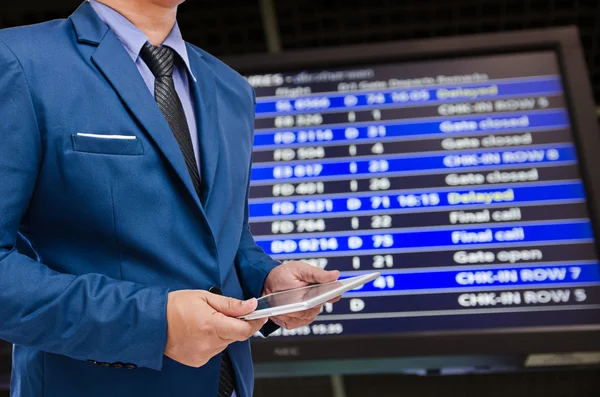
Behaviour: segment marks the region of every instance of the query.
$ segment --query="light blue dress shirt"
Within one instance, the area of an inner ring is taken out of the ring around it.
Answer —
[[[101,20],[108,25],[121,42],[137,67],[149,90],[154,96],[155,77],[139,55],[142,47],[148,40],[147,36],[131,22],[115,10],[95,0],[88,0],[90,4]],[[175,51],[184,62],[177,62],[173,74],[175,88],[182,103],[191,136],[192,143],[198,167],[200,167],[197,123],[192,96],[190,90],[189,79],[196,80],[190,67],[186,46],[177,23],[176,23],[169,35],[162,44],[169,47]]]

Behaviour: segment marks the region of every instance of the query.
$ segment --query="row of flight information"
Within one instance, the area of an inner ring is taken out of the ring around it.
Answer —
[[[285,336],[326,335],[589,323],[595,310],[600,308],[600,270],[576,148],[556,55],[548,51],[405,63],[396,63],[246,76],[257,93],[253,164],[249,203],[250,228],[258,244],[276,260],[303,260],[321,268],[341,270],[343,278],[376,270],[382,277],[345,295],[338,303],[326,304],[314,325],[278,334]]]

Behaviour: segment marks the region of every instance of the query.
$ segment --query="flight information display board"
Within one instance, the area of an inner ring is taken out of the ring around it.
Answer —
[[[278,333],[282,337],[371,334],[376,333],[596,323],[600,302],[600,268],[557,58],[553,51],[536,52],[321,69],[246,76],[257,93],[254,151],[249,207],[251,229],[258,244],[277,260],[301,260],[323,268],[341,270],[342,278],[376,270],[383,274],[377,280],[347,294],[339,302],[326,305],[314,325]]]

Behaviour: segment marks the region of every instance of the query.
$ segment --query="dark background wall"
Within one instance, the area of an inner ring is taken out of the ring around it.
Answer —
[[[596,397],[600,396],[600,372],[592,370],[561,370],[563,371],[475,375],[424,377],[404,375],[378,375],[348,376],[344,378],[346,397]],[[334,395],[329,377],[259,379],[256,383],[254,397],[330,397]],[[0,397],[8,397],[10,393],[0,391]],[[167,397],[165,396],[147,396],[151,397]]]
[[[299,0],[273,0],[281,47],[285,51],[297,49],[415,39],[571,25],[578,25],[597,104],[600,104],[600,0]],[[600,397],[600,370],[565,370],[507,374],[467,375],[447,377],[423,377],[395,375],[346,376],[344,380],[348,397],[362,396],[455,397]],[[189,0],[180,7],[179,22],[185,38],[217,56],[237,55],[267,52],[269,47],[265,38],[260,0]],[[67,16],[80,4],[81,0],[0,0],[0,28],[36,23]],[[256,397],[283,396],[304,396],[308,393],[313,397],[332,396],[331,382],[328,377],[259,379],[256,386]],[[7,359],[0,366],[0,373],[7,368]],[[7,380],[0,377],[0,387]]]

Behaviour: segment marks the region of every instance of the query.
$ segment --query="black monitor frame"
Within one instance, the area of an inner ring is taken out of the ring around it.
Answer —
[[[383,62],[414,61],[452,57],[499,54],[553,49],[558,55],[569,112],[595,236],[600,236],[600,205],[594,204],[600,201],[600,139],[594,101],[577,29],[573,26],[549,29],[487,34],[468,36],[306,50],[228,58],[223,60],[243,75],[271,73],[322,67],[340,67]],[[525,355],[535,353],[587,351],[600,350],[600,310],[597,325],[544,327],[410,333],[360,336],[313,337],[309,338],[277,337],[270,340],[258,340],[252,345],[255,360],[266,365],[276,362],[283,366],[282,372],[291,374],[303,365],[319,360],[350,360],[433,356],[482,355],[491,356],[508,355]]]

